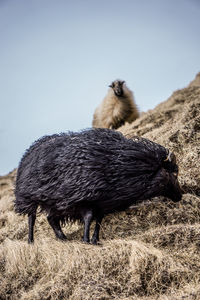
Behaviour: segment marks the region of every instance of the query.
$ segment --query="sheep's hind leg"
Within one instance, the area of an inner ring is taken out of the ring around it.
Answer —
[[[28,215],[28,224],[29,228],[28,237],[28,243],[30,244],[34,242],[34,228],[36,217],[36,213],[37,207],[36,209],[33,213],[29,214]]]
[[[98,243],[99,239],[99,235],[100,227],[103,217],[101,216],[100,216],[96,218],[96,223],[94,231],[92,238],[91,243],[95,245]]]
[[[48,216],[47,218],[50,225],[54,231],[55,234],[58,239],[62,240],[66,240],[67,238],[63,232],[60,225],[60,219],[58,217]]]

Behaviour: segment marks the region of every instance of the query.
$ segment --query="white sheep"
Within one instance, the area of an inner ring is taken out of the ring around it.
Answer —
[[[135,119],[139,117],[139,112],[134,100],[133,92],[126,86],[125,81],[115,80],[109,85],[109,89],[107,94],[100,105],[96,109],[94,113],[93,118],[92,126],[98,128],[103,128],[116,129],[126,123],[124,122],[132,123]]]

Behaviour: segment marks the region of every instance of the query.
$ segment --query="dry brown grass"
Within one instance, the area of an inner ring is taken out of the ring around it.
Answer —
[[[180,167],[180,181],[186,192],[181,202],[175,204],[163,198],[160,198],[118,214],[107,216],[102,225],[100,238],[103,245],[99,246],[86,245],[80,242],[82,234],[82,226],[78,224],[69,224],[63,229],[69,240],[64,243],[56,240],[52,231],[48,224],[44,215],[39,215],[36,221],[35,236],[35,243],[31,246],[27,244],[27,218],[15,214],[13,210],[13,186],[15,175],[15,171],[0,179],[0,299],[17,299],[30,300],[34,299],[105,300],[111,299],[120,300],[163,300],[200,299],[200,178],[199,174],[200,166],[200,150],[199,146],[200,138],[200,88],[197,80],[187,88],[176,92],[167,101],[160,104],[153,110],[144,114],[133,123],[119,128],[125,135],[132,136],[137,133],[167,146],[176,153]]]

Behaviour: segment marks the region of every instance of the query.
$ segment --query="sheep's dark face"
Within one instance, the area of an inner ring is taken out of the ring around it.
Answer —
[[[113,89],[114,93],[117,97],[122,97],[124,95],[123,86],[123,85],[125,81],[115,80],[117,81],[113,81],[111,85],[108,86],[111,87]]]
[[[177,176],[175,173],[169,173],[167,172],[166,176],[168,179],[168,183],[165,188],[164,192],[161,194],[164,196],[171,199],[172,201],[177,202],[181,200],[182,198],[182,190],[179,184]]]
[[[169,153],[168,157],[164,162],[164,168],[162,171],[164,174],[165,172],[164,177],[166,177],[168,181],[168,183],[165,188],[163,195],[171,199],[175,202],[177,202],[181,200],[183,192],[179,184],[178,177],[178,166],[176,163],[176,159],[175,155],[171,152],[172,153]]]

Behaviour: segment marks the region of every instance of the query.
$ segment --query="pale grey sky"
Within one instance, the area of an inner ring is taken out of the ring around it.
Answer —
[[[84,0],[0,0],[0,175],[4,175],[17,166],[25,149],[29,147],[32,142],[43,135],[70,130],[74,131],[90,127],[94,110],[101,101],[107,92],[108,85],[117,78],[123,79],[134,93],[136,102],[142,112],[155,107],[158,103],[167,99],[174,90],[186,86],[200,70],[200,1],[194,0]]]

